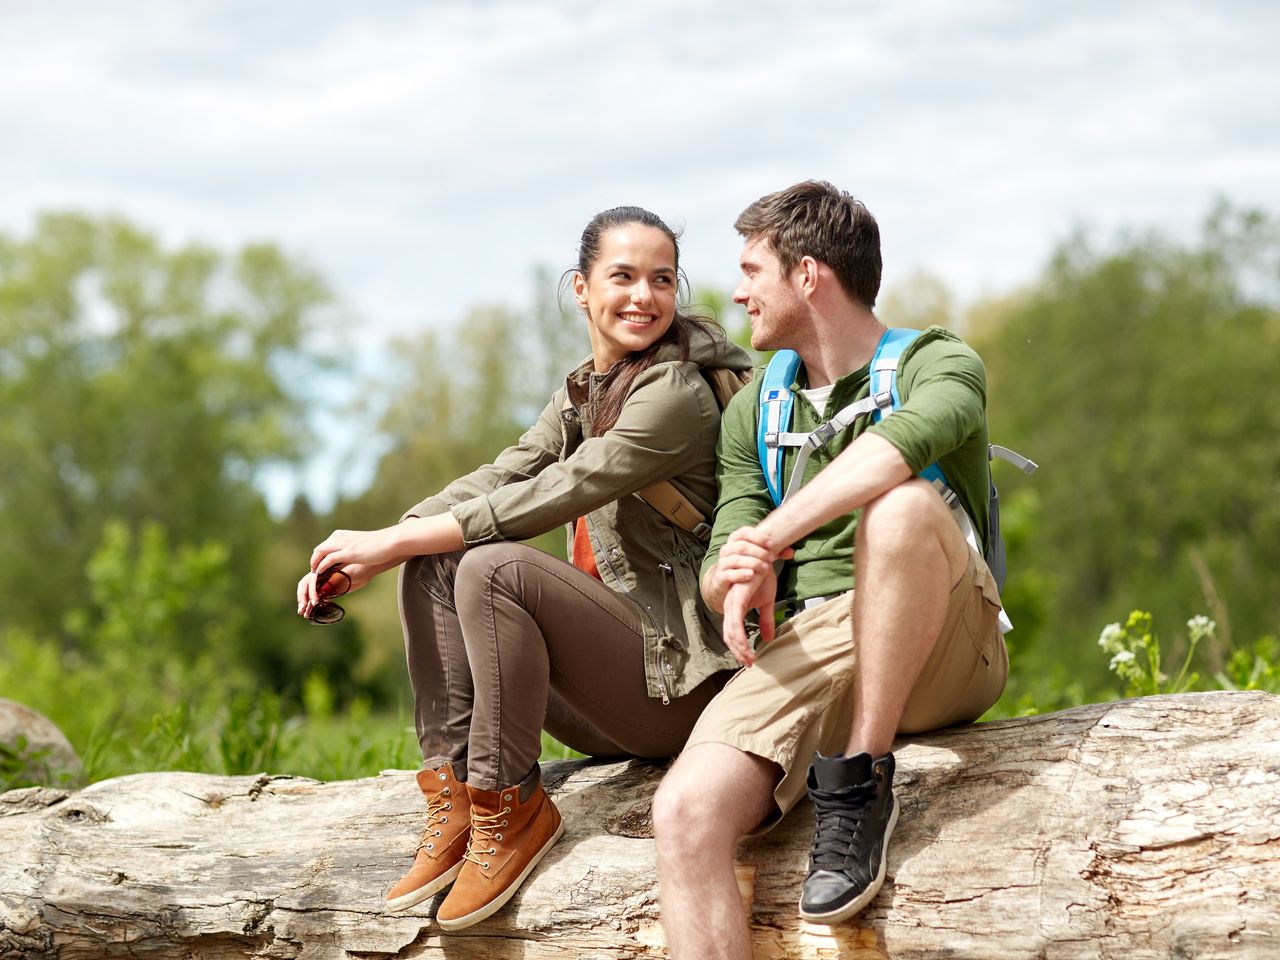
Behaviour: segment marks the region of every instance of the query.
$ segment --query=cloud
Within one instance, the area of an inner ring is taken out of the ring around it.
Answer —
[[[130,0],[106,6],[56,2],[6,10],[0,53],[6,68],[0,96],[1,227],[24,230],[37,208],[70,206],[121,211],[173,239],[199,238],[226,245],[272,236],[319,265],[373,331],[456,320],[470,303],[526,297],[531,264],[568,265],[580,228],[595,210],[623,202],[644,203],[685,228],[685,266],[696,281],[732,284],[737,248],[731,220],[755,196],[807,176],[825,176],[863,197],[883,222],[888,281],[924,264],[938,272],[964,298],[1029,277],[1072,223],[1157,223],[1182,228],[1200,218],[1215,195],[1280,207],[1280,126],[1276,101],[1280,64],[1267,44],[1280,25],[1278,8],[1240,3],[1088,3],[1055,8],[1009,2],[864,4],[819,2],[799,8],[760,2],[601,4],[569,0],[298,5]]]

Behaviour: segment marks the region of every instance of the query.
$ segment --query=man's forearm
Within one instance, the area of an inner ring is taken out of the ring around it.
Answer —
[[[833,518],[848,514],[870,502],[893,487],[911,478],[914,474],[896,447],[876,434],[863,434],[782,506],[770,513],[756,528],[768,538],[776,552],[788,547]]]

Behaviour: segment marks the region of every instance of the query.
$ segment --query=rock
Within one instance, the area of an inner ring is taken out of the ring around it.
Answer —
[[[45,715],[17,702],[0,697],[0,783],[37,784],[64,786],[80,782],[83,778],[83,767],[71,744],[59,729]]]

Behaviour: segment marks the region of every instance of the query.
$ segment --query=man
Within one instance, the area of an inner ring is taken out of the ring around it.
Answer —
[[[873,899],[884,878],[887,845],[898,815],[890,747],[897,732],[916,732],[976,719],[998,698],[1008,673],[997,588],[981,554],[987,535],[988,458],[984,367],[970,347],[940,328],[930,328],[902,353],[897,376],[902,405],[875,425],[864,415],[809,459],[802,487],[777,510],[767,491],[757,449],[758,384],[735,397],[724,414],[718,451],[720,492],[711,543],[702,571],[702,595],[725,615],[724,640],[744,666],[710,705],[654,798],[662,916],[673,958],[750,957],[750,932],[731,864],[738,839],[771,827],[808,789],[816,810],[816,834],[800,904],[802,917],[831,924],[850,917]],[[761,198],[746,209],[734,225],[745,241],[735,302],[745,305],[756,349],[794,348],[802,362],[795,382],[791,432],[807,433],[868,392],[869,363],[885,330],[872,312],[882,273],[878,225],[863,204],[826,182],[809,181]],[[972,522],[972,545],[936,487],[916,475],[936,461]],[[752,609],[759,612],[759,641],[753,651],[742,621]],[[797,457],[790,450],[782,467],[787,478]]]

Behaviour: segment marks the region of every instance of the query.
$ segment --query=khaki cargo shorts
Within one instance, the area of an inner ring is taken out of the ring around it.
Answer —
[[[722,743],[777,763],[783,773],[773,793],[778,810],[756,832],[768,830],[805,794],[807,769],[816,750],[828,755],[843,752],[849,736],[853,713],[852,686],[856,666],[851,592],[796,615],[779,626],[774,640],[758,648],[755,666],[738,671],[702,713],[685,747],[703,743]],[[971,548],[966,572],[952,589],[942,632],[910,695],[899,726],[899,733],[916,733],[975,720],[999,698],[1007,678],[1007,651],[997,623],[1000,603],[995,582],[983,558]]]

